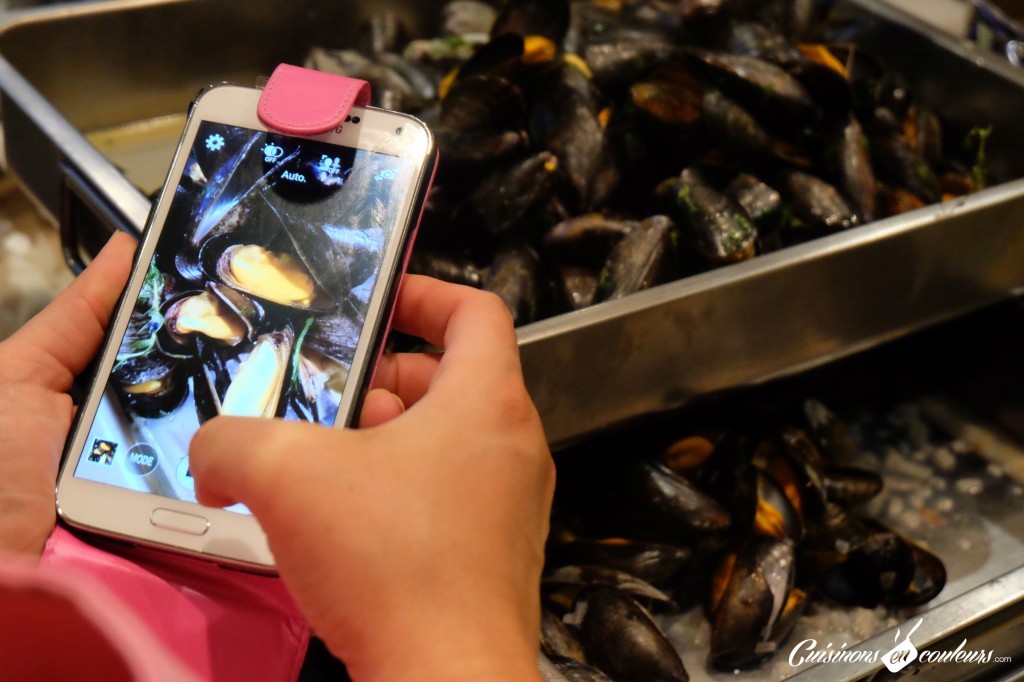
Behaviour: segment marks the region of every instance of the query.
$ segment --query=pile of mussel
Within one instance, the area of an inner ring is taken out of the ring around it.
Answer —
[[[117,397],[130,415],[153,420],[168,416],[186,404],[193,405],[200,424],[218,414],[290,418],[332,424],[361,329],[365,303],[352,292],[372,275],[383,237],[380,230],[371,226],[340,227],[282,214],[288,207],[271,190],[289,156],[270,169],[263,168],[263,155],[251,153],[262,137],[242,130],[225,131],[226,149],[238,151],[226,161],[196,145],[172,203],[166,229],[151,263],[112,372]],[[174,229],[189,224],[189,232],[177,235]]]
[[[883,60],[849,42],[830,41],[833,3],[816,1],[689,0],[508,0],[499,7],[473,0],[458,0],[444,4],[441,36],[412,42],[395,14],[376,15],[354,50],[313,49],[306,65],[372,81],[377,105],[405,110],[426,120],[437,133],[442,161],[410,268],[414,271],[492,290],[503,298],[519,324],[617,298],[675,279],[978,190],[984,185],[984,135],[974,134],[972,149],[963,144],[968,131],[945,130],[942,121]]]
[[[638,441],[635,436],[607,439],[580,456],[559,461],[559,483],[542,587],[545,609],[541,648],[571,680],[676,681],[688,679],[679,655],[658,626],[659,615],[675,614],[696,606],[702,609],[711,627],[709,665],[726,672],[754,667],[778,653],[812,600],[845,606],[897,608],[922,605],[940,593],[947,577],[941,560],[918,543],[857,511],[883,489],[880,476],[851,465],[859,452],[840,420],[818,401],[807,401],[796,424],[781,425],[772,417],[748,432],[731,429]]]

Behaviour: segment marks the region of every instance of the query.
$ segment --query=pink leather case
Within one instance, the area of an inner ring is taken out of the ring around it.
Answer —
[[[200,679],[221,681],[268,680],[296,680],[309,640],[309,628],[280,579],[248,574],[158,550],[126,546],[98,538],[87,543],[59,526],[47,542],[40,566],[68,570],[99,583],[130,607],[135,617],[147,624],[150,633],[183,663]]]
[[[365,107],[369,105],[371,96],[370,85],[365,81],[343,77],[281,63],[276,69],[265,87],[259,102],[257,111],[259,119],[270,128],[283,133],[295,135],[315,135],[330,131],[342,124],[353,106]]]

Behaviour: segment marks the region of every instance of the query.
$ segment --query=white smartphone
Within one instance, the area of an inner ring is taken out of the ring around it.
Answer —
[[[383,344],[398,283],[429,186],[436,157],[433,136],[424,124],[407,115],[370,108],[354,108],[345,124],[322,136],[294,137],[271,132],[256,118],[260,89],[225,85],[204,90],[195,100],[161,196],[155,206],[97,364],[97,374],[80,408],[68,443],[57,488],[58,514],[68,524],[98,533],[202,557],[228,565],[264,571],[273,570],[274,560],[259,524],[243,505],[218,510],[197,504],[187,455],[190,439],[203,422],[219,414],[274,417],[346,428],[356,417]],[[238,442],[239,449],[259,449],[259,442]],[[303,458],[327,453],[295,452],[298,467]]]

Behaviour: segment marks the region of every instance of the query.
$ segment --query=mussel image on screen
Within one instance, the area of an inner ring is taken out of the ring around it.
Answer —
[[[397,218],[402,184],[396,158],[317,143],[268,137],[262,133],[207,123],[200,128],[113,367],[113,387],[129,418],[162,419],[182,410],[194,410],[200,423],[219,415],[276,417],[332,424],[341,400],[388,235]],[[320,186],[314,191],[287,189],[301,184]]]

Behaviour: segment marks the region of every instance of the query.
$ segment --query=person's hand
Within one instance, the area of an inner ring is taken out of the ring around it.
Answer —
[[[46,308],[0,345],[0,551],[38,557],[55,523],[54,489],[59,461],[73,415],[72,400],[66,392],[71,387],[74,377],[86,367],[97,352],[114,307],[127,279],[136,243],[128,235],[117,233],[94,262]]]
[[[395,327],[444,348],[441,356],[417,354],[385,356],[374,389],[365,401],[360,430],[331,429],[303,423],[218,417],[202,427],[191,443],[191,465],[200,501],[213,507],[245,502],[262,524],[284,580],[313,627],[359,682],[382,680],[538,680],[539,580],[554,484],[554,468],[538,416],[524,387],[513,325],[505,306],[494,295],[421,277],[405,277],[394,321]]]

